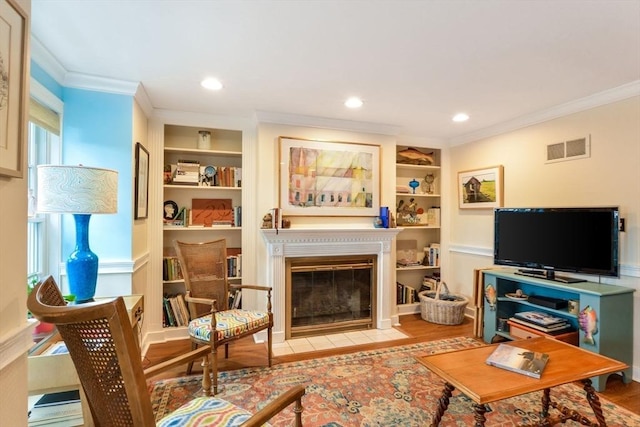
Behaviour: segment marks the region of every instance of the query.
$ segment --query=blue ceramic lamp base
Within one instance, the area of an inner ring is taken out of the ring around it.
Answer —
[[[70,293],[76,297],[76,303],[81,303],[93,301],[96,289],[98,266],[98,256],[89,249],[89,228],[90,214],[74,214],[75,225],[76,229],[76,245],[75,249],[70,255],[66,262]]]

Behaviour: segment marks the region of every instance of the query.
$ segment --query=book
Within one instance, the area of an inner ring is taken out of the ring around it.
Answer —
[[[59,341],[54,343],[41,354],[46,355],[65,354],[69,352],[68,351],[66,344],[64,341]]]
[[[486,360],[487,364],[493,366],[532,377],[539,379],[549,359],[549,355],[545,353],[536,352],[507,344],[499,344]]]
[[[192,225],[196,225],[200,224],[210,228],[212,225],[229,226],[233,226],[233,218],[232,199],[192,199]]]
[[[560,324],[566,324],[567,320],[563,318],[554,316],[548,313],[540,311],[526,311],[524,312],[519,312],[515,313],[515,317],[525,320],[529,322],[540,326],[549,327]]]
[[[540,326],[524,320],[519,319],[515,317],[511,317],[508,321],[521,325],[543,332],[550,334],[562,333],[572,328],[571,324],[567,323],[555,325],[552,327],[546,327]]]

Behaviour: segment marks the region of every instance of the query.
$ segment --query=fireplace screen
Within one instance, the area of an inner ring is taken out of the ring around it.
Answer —
[[[342,257],[290,258],[286,263],[287,275],[287,305],[286,334],[289,338],[343,331],[370,328],[375,324],[375,257]]]

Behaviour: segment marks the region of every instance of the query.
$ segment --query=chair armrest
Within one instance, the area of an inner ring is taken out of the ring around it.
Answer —
[[[272,291],[272,287],[255,285],[246,285],[230,284],[229,287],[235,289],[247,289],[263,291]]]
[[[184,365],[188,362],[203,357],[211,352],[211,347],[207,345],[200,346],[196,349],[189,352],[168,360],[155,365],[148,368],[143,371],[145,378],[148,379],[160,373],[177,366]]]
[[[197,297],[192,297],[187,294],[184,298],[186,302],[192,302],[192,303],[208,305],[213,307],[215,303],[216,304],[217,300],[213,299]]]
[[[294,426],[301,426],[301,416],[303,408],[301,403],[302,397],[305,393],[305,387],[301,385],[298,385],[293,387],[272,401],[260,410],[252,415],[246,422],[242,424],[242,427],[258,427],[263,425],[277,414],[293,403],[295,402],[294,412],[295,416],[295,421]]]

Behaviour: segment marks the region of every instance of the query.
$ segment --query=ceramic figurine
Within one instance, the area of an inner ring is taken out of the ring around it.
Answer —
[[[585,333],[584,337],[583,342],[588,344],[595,345],[595,341],[593,336],[598,333],[597,324],[597,315],[595,310],[589,306],[587,306],[582,310],[580,311],[578,319],[580,329]]]
[[[489,304],[491,311],[495,311],[496,307],[497,297],[497,293],[495,289],[492,285],[488,285],[485,289],[485,298],[486,300]]]
[[[273,218],[271,213],[267,213],[267,214],[263,216],[262,229],[269,229],[273,227],[272,222]]]
[[[397,162],[406,164],[427,165],[432,165],[434,162],[434,153],[424,153],[414,148],[409,147],[397,153]]]

